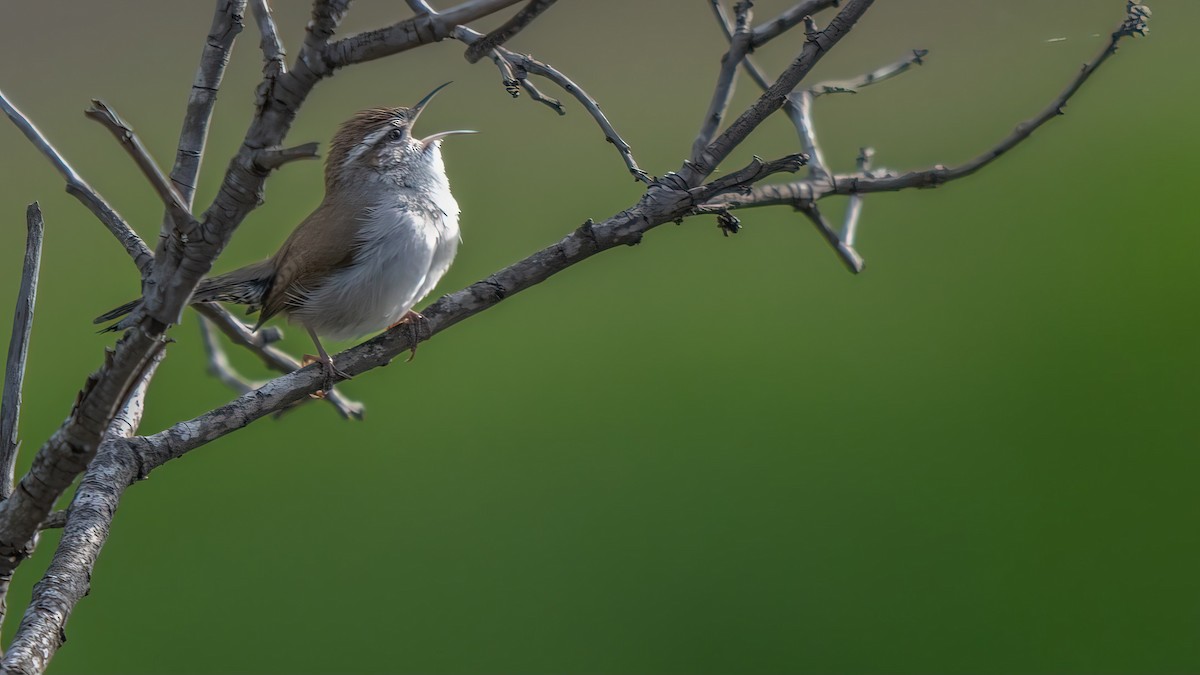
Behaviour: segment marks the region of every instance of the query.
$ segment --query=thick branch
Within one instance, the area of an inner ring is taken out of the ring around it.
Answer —
[[[29,205],[26,215],[27,229],[27,239],[21,278],[14,315],[13,326],[8,349],[2,398],[0,402],[0,499],[7,499],[12,491],[15,462],[19,445],[18,430],[23,385],[37,292],[44,228],[44,223],[38,202]]]
[[[65,639],[65,624],[76,604],[89,591],[91,574],[102,546],[107,539],[112,518],[123,490],[138,476],[139,466],[129,450],[128,439],[140,424],[144,408],[144,399],[149,382],[164,354],[160,350],[147,366],[110,427],[94,462],[80,484],[63,524],[64,530],[57,549],[42,579],[34,586],[32,598],[0,667],[4,673],[41,673]],[[53,528],[55,519],[47,515],[40,525]]]
[[[0,91],[0,106],[9,118],[47,159],[51,162],[66,181],[66,191],[80,201],[102,222],[124,247],[144,277],[153,263],[153,254],[137,234],[111,207],[95,190],[82,179],[38,129]]]

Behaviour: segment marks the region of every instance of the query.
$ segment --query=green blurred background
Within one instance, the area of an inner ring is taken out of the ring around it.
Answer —
[[[1200,672],[1200,542],[1197,538],[1198,220],[1187,172],[1200,155],[1195,0],[1157,0],[1150,38],[1128,42],[1055,121],[983,173],[940,190],[869,196],[859,239],[869,269],[850,276],[808,223],[785,207],[742,212],[743,233],[723,239],[710,218],[655,230],[639,248],[610,251],[435,338],[412,361],[358,377],[343,389],[369,406],[366,423],[344,423],[324,404],[258,423],[161,469],[129,491],[53,673],[523,672],[658,673]],[[928,65],[875,88],[819,101],[815,115],[830,163],[848,170],[860,145],[874,145],[878,164],[897,169],[967,160],[1044,106],[1099,48],[1124,11],[1123,0],[914,0],[879,3],[815,74],[843,78],[928,47]],[[504,93],[492,64],[467,65],[459,43],[447,42],[343,71],[314,90],[289,139],[328,141],[338,122],[363,106],[411,103],[441,81],[454,80],[421,121],[427,131],[471,127],[484,133],[447,142],[448,168],[464,213],[465,247],[440,290],[455,290],[555,240],[587,218],[604,219],[640,195],[610,146],[572,100],[567,117]],[[90,97],[104,97],[167,165],[212,8],[208,2],[70,2],[6,3],[0,85],[144,237],[153,238],[162,211],[151,190],[105,131],[79,114]],[[591,92],[654,175],[679,167],[701,119],[723,46],[706,1],[562,1],[511,45],[557,65]],[[9,317],[17,289],[25,203],[41,200],[48,229],[22,426],[23,464],[58,424],[112,336],[94,334],[89,318],[137,293],[136,273],[119,247],[8,122],[0,125],[0,317]],[[216,266],[221,271],[268,255],[320,199],[320,164],[286,166]],[[205,373],[194,315],[189,313],[151,391],[146,433],[228,401],[233,395]],[[207,206],[248,121],[261,65],[253,23],[238,42],[217,110],[197,202]],[[787,122],[766,122],[728,166],[797,149]],[[50,534],[15,579],[6,641],[57,540]],[[406,16],[403,2],[357,2],[343,32],[365,30]],[[277,2],[277,21],[293,55],[306,22],[305,2]],[[798,32],[756,54],[775,71],[798,49]],[[303,332],[290,330],[285,345],[295,353],[310,349]],[[265,375],[250,357],[230,350],[243,373]],[[760,0],[761,21],[790,3]],[[744,81],[735,104],[744,108],[755,92]]]

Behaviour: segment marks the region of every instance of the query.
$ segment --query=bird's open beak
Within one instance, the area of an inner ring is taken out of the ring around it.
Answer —
[[[419,116],[426,106],[434,97],[438,92],[450,84],[452,82],[447,82],[437,87],[424,97],[413,107],[409,123],[409,129],[414,124]],[[437,133],[425,138],[420,141],[423,147],[427,147],[432,143],[445,137],[458,134],[473,134],[479,132],[472,130],[451,130]]]

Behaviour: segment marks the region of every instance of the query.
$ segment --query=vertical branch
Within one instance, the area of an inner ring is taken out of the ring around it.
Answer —
[[[863,196],[856,192],[850,195],[840,239],[848,246],[854,246],[858,226],[861,216],[863,200]],[[870,172],[874,150],[869,147],[862,147],[856,162],[859,173],[866,175]]]
[[[170,177],[176,189],[189,209],[192,205],[196,188],[196,181],[201,165],[211,119],[217,96],[230,55],[234,39],[242,28],[245,0],[218,0],[211,25],[190,92],[180,134],[176,159]],[[168,225],[164,218],[164,231]]]
[[[36,298],[42,248],[44,224],[38,203],[34,202],[28,206],[26,216],[28,233],[21,279],[13,321],[13,327],[8,350],[2,400],[0,400],[0,499],[7,499],[13,490],[14,467],[19,445],[18,429],[22,390]]]
[[[735,6],[736,22],[729,39],[729,49],[723,57],[714,91],[700,130],[693,144],[692,153],[692,162],[700,161],[701,155],[715,135],[732,99],[735,89],[737,69],[749,51],[751,35],[752,4],[751,0],[744,0]],[[713,6],[720,14],[718,5]]]

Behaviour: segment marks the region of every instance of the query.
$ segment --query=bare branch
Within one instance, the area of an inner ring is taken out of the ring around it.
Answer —
[[[502,47],[495,49],[516,68],[516,77],[524,83],[529,73],[547,78],[576,98],[584,107],[604,132],[607,141],[615,146],[635,180],[650,183],[650,176],[639,168],[630,147],[618,133],[603,113],[594,99],[584,90],[564,74],[552,67],[535,59],[528,55],[512,52]],[[472,45],[481,38],[481,34],[466,26],[458,26],[455,30],[455,38]],[[556,109],[561,108],[543,100]]]
[[[217,0],[211,27],[203,48],[196,74],[191,87],[179,139],[176,157],[171,173],[171,180],[187,208],[191,209],[212,115],[217,96],[236,36],[242,31],[246,0]],[[169,212],[162,223],[162,233],[170,235]]]
[[[1101,51],[1087,63],[1050,104],[1034,117],[1017,125],[1012,132],[993,147],[957,167],[937,166],[899,174],[876,171],[837,175],[781,184],[757,186],[747,194],[719,198],[704,206],[709,209],[724,208],[733,209],[777,205],[795,205],[801,202],[815,201],[830,195],[846,195],[896,191],[913,188],[931,188],[974,174],[1029,137],[1045,123],[1064,113],[1067,102],[1109,57],[1115,54],[1122,38],[1145,35],[1148,10],[1143,6],[1129,1],[1125,19],[1111,35],[1109,41]]]
[[[782,13],[774,19],[756,28],[751,41],[751,49],[757,49],[766,43],[791,29],[803,21],[808,17],[824,9],[838,5],[839,0],[805,0],[795,5]]]
[[[277,76],[286,72],[286,52],[274,21],[268,0],[252,0],[251,9],[260,32],[260,48],[263,53],[264,61],[263,73],[265,78],[273,79]]]
[[[203,303],[193,306],[203,317],[217,327],[234,343],[246,348],[259,357],[268,368],[284,374],[294,372],[302,367],[301,363],[281,350],[270,345],[281,337],[277,329],[267,328],[254,332],[233,315],[216,304]],[[326,393],[324,398],[343,418],[361,420],[365,415],[365,406],[361,403],[348,399],[335,389]]]
[[[153,263],[153,254],[144,242],[95,190],[82,179],[38,129],[0,91],[0,106],[9,118],[33,144],[55,167],[67,183],[66,191],[86,206],[109,230],[123,246],[145,277]]]
[[[865,266],[863,259],[851,245],[841,240],[836,232],[832,229],[819,210],[815,202],[797,204],[797,208],[811,221],[818,231],[833,248],[850,271],[856,274],[861,272]]]
[[[41,673],[65,639],[65,625],[76,604],[89,590],[91,574],[100,551],[108,536],[111,521],[124,488],[139,476],[138,463],[129,451],[129,438],[141,422],[147,386],[165,352],[158,351],[142,372],[137,385],[129,394],[116,415],[92,466],[81,482],[63,523],[64,530],[57,549],[42,579],[34,586],[32,598],[0,667],[4,673]],[[61,511],[40,518],[38,528],[53,527]]]
[[[692,163],[701,161],[701,155],[716,133],[734,94],[738,67],[747,55],[750,47],[752,12],[753,1],[743,0],[735,6],[736,22],[729,38],[729,49],[722,58],[717,80],[711,100],[699,132],[693,144],[691,158]],[[719,5],[714,4],[714,8],[722,16]]]
[[[8,348],[3,393],[0,402],[0,499],[7,499],[12,492],[15,462],[20,443],[18,433],[23,384],[36,300],[44,229],[44,223],[38,203],[34,202],[28,206],[26,215],[27,227],[27,239],[21,278],[14,315],[12,331]]]
[[[469,63],[475,63],[486,54],[509,41],[542,13],[554,4],[557,0],[530,0],[528,4],[501,26],[484,36],[480,41],[469,45],[465,55]]]
[[[688,186],[696,186],[706,177],[768,116],[784,105],[787,96],[809,72],[815,64],[849,32],[860,17],[870,8],[875,0],[849,0],[844,7],[832,20],[825,30],[809,35],[800,54],[793,62],[753,105],[739,116],[726,130],[704,149],[697,160],[684,165],[678,173],[678,179]]]
[[[727,14],[720,0],[710,0],[710,5],[726,40],[731,41],[733,37],[734,24]],[[743,67],[760,88],[764,90],[770,86],[770,82],[762,69],[756,63],[748,53],[742,58],[741,63]]]
[[[254,157],[255,165],[266,171],[277,169],[286,164],[297,160],[320,159],[318,152],[319,144],[314,141],[297,146],[288,148],[269,148],[258,151]]]
[[[332,68],[338,68],[387,56],[427,43],[441,40],[452,36],[456,26],[482,18],[521,1],[517,0],[469,0],[439,13],[423,13],[387,27],[351,36],[328,45],[323,54]]]
[[[826,161],[817,140],[815,125],[812,118],[812,105],[814,98],[810,91],[806,90],[789,94],[784,108],[797,132],[803,151],[811,157],[810,165],[810,176],[823,176],[828,174]]]
[[[86,116],[98,122],[110,131],[134,161],[155,190],[166,207],[176,228],[186,231],[197,225],[184,199],[172,186],[150,155],[147,149],[128,124],[103,102],[93,98],[91,107],[84,112]]]
[[[697,191],[700,199],[706,200],[729,191],[743,189],[773,174],[783,172],[796,172],[810,160],[807,154],[798,153],[775,160],[764,162],[761,158],[754,156],[750,164],[739,170],[721,177],[707,184]]]
[[[832,93],[856,93],[861,88],[887,80],[906,72],[914,66],[923,65],[925,56],[930,52],[925,49],[913,49],[911,56],[886,65],[856,78],[845,80],[821,82],[807,89],[814,97]]]
[[[198,323],[208,363],[208,372],[224,384],[239,394],[244,394],[257,388],[261,383],[251,382],[239,374],[230,363],[219,342],[208,319],[200,316]]]
[[[861,216],[863,197],[861,193],[855,193],[850,195],[840,238],[846,245],[853,246],[856,238],[857,229]],[[862,147],[857,160],[858,173],[869,174],[874,150],[869,147]]]
[[[426,14],[431,15],[436,14],[436,11],[424,0],[406,0],[407,4],[414,13],[419,14]]]

